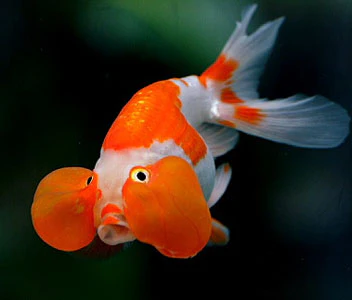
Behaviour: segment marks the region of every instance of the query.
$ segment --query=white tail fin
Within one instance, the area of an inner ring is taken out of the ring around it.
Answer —
[[[301,147],[318,148],[328,148],[335,147],[342,143],[348,134],[349,130],[349,117],[346,111],[338,105],[321,96],[306,97],[302,99],[302,95],[296,95],[289,98],[271,101],[259,100],[248,100],[242,105],[232,105],[224,103],[219,103],[219,112],[220,120],[227,120],[234,123],[234,125],[238,130],[273,141]]]
[[[236,91],[236,95],[242,99],[254,99],[258,98],[257,88],[259,83],[259,79],[263,71],[274,44],[280,27],[284,20],[284,16],[272,21],[266,23],[260,27],[251,35],[247,36],[246,32],[250,21],[258,5],[252,5],[243,11],[242,16],[242,22],[238,22],[235,30],[225,45],[222,51],[228,58],[238,61],[239,65],[232,77],[232,89]]]
[[[350,119],[346,111],[340,106],[321,96],[310,97],[297,95],[284,99],[275,100],[259,99],[257,91],[260,76],[276,39],[279,28],[285,18],[280,18],[262,25],[252,35],[246,35],[247,28],[257,6],[252,4],[242,13],[242,21],[237,23],[236,29],[229,39],[218,58],[200,77],[200,81],[213,95],[213,102],[211,106],[208,122],[228,126],[247,133],[278,142],[302,147],[321,148],[328,148],[337,146],[342,143],[349,133],[349,125]]]

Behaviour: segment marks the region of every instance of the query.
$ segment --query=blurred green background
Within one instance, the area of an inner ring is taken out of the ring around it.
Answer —
[[[108,260],[89,259],[57,251],[44,244],[34,232],[30,217],[30,208],[34,192],[41,178],[54,169],[66,166],[94,167],[106,132],[123,106],[137,90],[157,80],[199,74],[214,60],[234,28],[242,9],[251,2],[236,0],[70,0],[57,1],[43,0],[3,0],[0,5],[0,77],[0,117],[2,170],[0,196],[0,299],[141,299],[198,298],[213,295],[219,299],[227,297],[234,299],[352,299],[352,250],[351,137],[339,148],[328,150],[301,149],[278,144],[242,134],[238,146],[219,161],[229,161],[234,169],[232,182],[224,197],[212,210],[214,216],[225,223],[231,229],[231,242],[224,248],[208,248],[192,259],[176,260],[165,258],[151,247],[137,243]],[[271,98],[286,97],[296,93],[321,94],[343,105],[351,114],[352,46],[352,1],[296,0],[285,1],[261,0],[250,30],[271,19],[284,15],[286,19],[260,85],[260,95]]]

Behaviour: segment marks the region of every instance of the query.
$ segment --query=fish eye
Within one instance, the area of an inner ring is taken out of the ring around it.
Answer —
[[[93,180],[93,176],[91,176],[89,177],[88,178],[86,182],[87,187]]]
[[[138,182],[145,183],[149,181],[149,176],[150,176],[149,172],[145,169],[141,168],[134,168],[136,169],[132,169],[131,174],[130,176],[133,181]]]

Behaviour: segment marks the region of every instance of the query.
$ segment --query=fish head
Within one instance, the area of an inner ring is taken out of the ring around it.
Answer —
[[[152,245],[165,256],[177,258],[187,258],[195,255],[204,248],[209,240],[211,232],[211,216],[198,179],[193,167],[184,159],[174,156],[167,156],[153,164],[145,166],[136,166],[130,170],[129,176],[124,185],[122,191],[124,199],[124,214],[127,222],[133,234],[140,241]]]
[[[96,228],[94,224],[94,206],[97,200],[101,197],[101,193],[97,186],[98,178],[96,173],[88,169],[77,167],[69,167],[65,168],[61,168],[50,173],[42,179],[37,188],[35,193],[31,211],[33,225],[37,233],[44,242],[59,250],[66,251],[75,251],[83,248],[90,244],[94,239],[96,235]]]

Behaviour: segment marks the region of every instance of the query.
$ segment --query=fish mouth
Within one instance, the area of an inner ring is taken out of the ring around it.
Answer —
[[[97,227],[97,233],[100,239],[106,244],[113,246],[124,243],[132,241],[136,239],[129,227],[125,219],[124,215],[120,214],[108,214],[102,219],[102,223]]]

